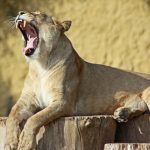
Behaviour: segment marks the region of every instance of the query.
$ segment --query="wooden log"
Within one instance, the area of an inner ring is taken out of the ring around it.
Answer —
[[[114,142],[115,133],[116,127],[116,123],[111,117],[107,116],[86,116],[82,117],[67,117],[57,120],[45,127],[45,131],[46,131],[43,135],[43,137],[38,143],[37,149],[40,150],[91,150],[103,150],[104,146],[104,144],[110,142]]]
[[[46,126],[41,128],[37,136],[37,146],[36,150],[93,150],[103,150],[105,142],[106,143],[110,143],[114,142],[115,136],[116,127],[116,123],[111,116],[82,116],[80,117],[67,117],[61,118],[53,122]],[[6,123],[6,118],[1,118],[0,121],[0,150],[4,150],[4,145],[6,132],[5,121]]]
[[[129,143],[131,144],[127,143],[118,143],[114,144],[113,143],[109,144],[105,144],[104,149],[105,150],[150,150],[150,144],[146,143]]]
[[[150,116],[149,114],[146,114],[142,115],[132,119],[125,123],[119,123],[117,124],[117,128],[115,142],[118,143],[150,143]]]

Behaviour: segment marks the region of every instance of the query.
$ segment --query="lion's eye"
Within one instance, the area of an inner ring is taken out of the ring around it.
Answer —
[[[35,20],[31,20],[31,24],[32,24],[36,26],[36,21]]]

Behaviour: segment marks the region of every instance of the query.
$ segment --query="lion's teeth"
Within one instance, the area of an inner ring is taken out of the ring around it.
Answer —
[[[17,20],[16,24],[16,28],[18,28],[18,24],[19,22]]]
[[[26,27],[26,23],[28,22],[24,21],[23,24],[24,29]]]

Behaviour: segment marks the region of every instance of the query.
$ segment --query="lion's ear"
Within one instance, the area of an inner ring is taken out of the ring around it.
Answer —
[[[63,32],[68,31],[70,27],[72,22],[70,21],[65,21],[61,23],[61,24],[63,28]]]
[[[62,22],[58,21],[55,17],[52,17],[52,19],[54,23],[54,25],[56,25],[58,29],[59,27],[59,31],[60,30],[63,32],[68,31],[70,27],[72,22],[70,21],[66,21]]]

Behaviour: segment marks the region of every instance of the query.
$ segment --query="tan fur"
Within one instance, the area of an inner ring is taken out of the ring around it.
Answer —
[[[114,115],[118,121],[125,121],[132,115],[137,114],[137,112],[142,112],[146,111],[149,103],[150,95],[150,88],[145,89],[150,85],[150,78],[146,75],[133,73],[117,69],[107,66],[88,63],[81,59],[75,51],[71,43],[65,35],[64,32],[68,30],[71,24],[70,20],[62,23],[53,19],[53,18],[39,12],[37,13],[25,13],[19,17],[29,22],[34,20],[34,22],[39,31],[39,36],[40,40],[37,48],[32,57],[25,57],[29,63],[29,70],[20,98],[13,108],[7,120],[7,132],[6,149],[10,150],[18,148],[18,150],[33,150],[35,147],[35,137],[40,127],[52,121],[57,118],[62,116],[85,115],[96,115],[105,114]],[[28,119],[20,135],[19,125],[24,119]],[[140,93],[145,90],[144,95],[135,93]]]

